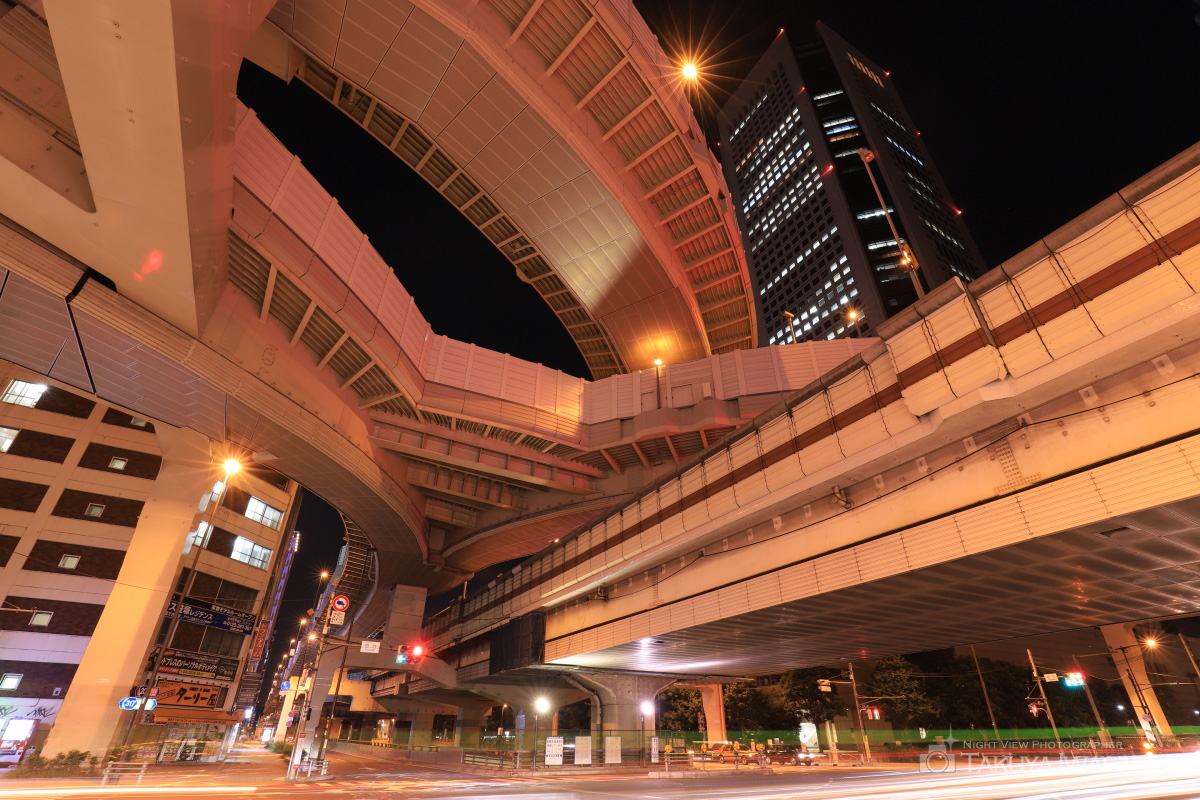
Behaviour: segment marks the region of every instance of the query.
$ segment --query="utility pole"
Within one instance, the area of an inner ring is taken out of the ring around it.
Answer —
[[[1060,757],[1064,755],[1061,741],[1055,721],[1047,699],[1045,694],[1042,676],[1039,674],[1030,649],[1027,648],[1027,654],[1029,657],[1033,675],[1038,687],[1043,706],[1046,711],[1047,717],[1051,725],[1058,748],[1060,753]]]
[[[1102,744],[1108,745],[1111,741],[1111,737],[1104,723],[1089,687],[1086,676],[1084,676],[1083,683],[1083,687],[1098,726],[1097,735]],[[1077,669],[1082,673],[1078,658],[1073,654],[1072,659]]]
[[[871,757],[869,742],[862,717],[862,710],[859,703],[859,698],[852,664],[848,664],[849,681],[851,686],[855,711],[855,723],[860,735],[862,764],[866,764],[870,763]]]
[[[996,742],[999,743],[1001,739],[984,678],[976,652],[973,643],[970,647],[972,655],[974,661],[992,726],[996,737]]]
[[[919,264],[911,248],[906,242],[902,242],[877,182],[871,169],[870,164],[876,157],[873,152],[864,148],[859,148],[857,152],[863,162],[865,169],[876,194],[885,218],[902,255],[901,265],[907,268],[918,298],[923,298],[925,294],[919,278]]]

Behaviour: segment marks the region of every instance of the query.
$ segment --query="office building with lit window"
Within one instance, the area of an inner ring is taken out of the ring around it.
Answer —
[[[869,334],[879,323],[911,304],[917,297],[901,246],[905,242],[915,255],[926,291],[954,277],[967,281],[984,272],[983,262],[888,74],[826,26],[818,23],[816,41],[794,48],[782,31],[726,104],[719,122],[723,165],[738,216],[753,283],[761,343],[771,344]],[[858,149],[874,153],[871,168],[900,237],[894,237]]]
[[[0,729],[18,722],[33,734],[27,743],[52,755],[82,744],[94,753],[127,741],[149,759],[213,759],[257,695],[262,670],[261,659],[277,603],[278,583],[288,563],[299,490],[295,483],[245,455],[227,487],[213,483],[223,478],[222,461],[232,454],[199,433],[142,417],[4,361],[0,365]],[[157,706],[139,726],[141,711],[121,707],[140,687],[157,688]],[[192,567],[197,571],[183,602],[172,641],[163,639]]]

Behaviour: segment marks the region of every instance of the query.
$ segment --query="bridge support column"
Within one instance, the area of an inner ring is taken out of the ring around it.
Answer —
[[[674,683],[676,679],[655,675],[592,673],[579,673],[573,674],[581,683],[595,692],[599,697],[602,705],[600,731],[606,734],[621,732],[636,733],[642,737],[652,735],[656,728],[656,718],[652,707],[654,699],[659,692]],[[592,707],[593,733],[597,732],[597,709]],[[652,705],[649,714],[643,714],[642,704],[648,702]],[[626,745],[641,746],[636,742],[630,742]]]
[[[389,648],[394,652],[399,645],[416,643],[421,639],[427,588],[395,585],[392,590],[388,619],[383,638],[383,648]]]
[[[315,673],[310,673],[308,685],[307,715],[303,708],[297,708],[297,713],[308,717],[299,721],[297,742],[316,759],[321,744],[318,735],[318,729],[325,703],[331,699],[336,674],[340,667],[340,653],[334,651],[321,660]],[[302,740],[299,733],[303,734]]]
[[[434,729],[434,719],[439,713],[442,707],[422,704],[415,707],[411,714],[411,726],[409,732],[408,746],[413,747],[428,747],[433,743]]]
[[[490,700],[481,701],[458,706],[454,739],[454,746],[470,749],[479,747],[481,735],[485,720],[496,704]]]
[[[711,741],[724,741],[726,737],[726,722],[723,701],[723,684],[713,684],[696,687],[700,693],[705,720],[706,740]]]
[[[1146,645],[1135,636],[1133,622],[1101,626],[1101,631],[1131,702],[1139,724],[1146,733],[1156,736],[1155,727],[1162,736],[1169,737],[1173,734],[1150,680],[1145,663]]]
[[[76,749],[102,757],[112,745],[118,743],[132,721],[142,713],[120,710],[118,703],[145,673],[148,652],[161,625],[170,595],[179,573],[180,553],[196,514],[197,501],[216,478],[208,466],[210,456],[209,439],[193,431],[158,425],[157,433],[163,459],[161,469],[130,539],[123,563],[92,634],[92,644],[84,653],[42,751],[49,756]],[[130,741],[156,740],[161,728],[138,727]],[[28,529],[36,531],[48,516],[52,506],[43,501]]]

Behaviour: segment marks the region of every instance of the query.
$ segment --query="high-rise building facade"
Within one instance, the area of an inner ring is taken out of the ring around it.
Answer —
[[[255,699],[262,674],[262,653],[277,604],[272,593],[286,564],[299,488],[280,474],[247,458],[227,486],[213,487],[230,452],[199,433],[141,417],[5,361],[0,363],[0,736],[17,727],[31,735],[25,745],[42,746],[48,756],[78,748],[102,756],[110,746],[128,743],[148,759],[214,758]],[[141,711],[125,707],[140,687],[157,688],[157,706],[141,726]],[[170,643],[164,640],[177,604],[181,611]]]
[[[916,257],[925,290],[955,276],[967,281],[984,272],[984,264],[918,132],[886,73],[825,25],[817,23],[818,40],[795,49],[782,31],[726,104],[719,122],[722,161],[737,211],[753,282],[761,344],[770,344],[868,334],[878,324],[918,298],[901,246],[905,242]],[[859,150],[874,154],[869,164],[900,237],[893,235]]]

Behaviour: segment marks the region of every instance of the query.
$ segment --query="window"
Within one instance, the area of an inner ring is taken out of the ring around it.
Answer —
[[[255,497],[251,497],[248,502],[245,517],[258,522],[272,529],[278,529],[282,519],[282,511],[266,504],[261,500]]]
[[[58,567],[62,569],[76,569],[80,560],[80,556],[76,555],[63,555],[60,560]]]
[[[272,550],[261,546],[248,539],[238,536],[235,541],[231,555],[233,559],[261,569],[266,569],[272,554]]]
[[[118,457],[113,457],[110,462],[109,467],[110,469],[119,470],[124,470],[128,462],[128,458]]]
[[[135,416],[131,418],[130,424],[135,427],[144,428],[148,425],[147,420]]]
[[[35,611],[32,615],[28,624],[32,627],[46,627],[48,626],[53,615],[53,612],[43,611]]]
[[[0,690],[14,690],[18,687],[23,677],[23,674],[5,673],[0,678]]]
[[[258,591],[225,579],[221,584],[215,599],[216,603],[245,611],[252,611],[258,596]]]
[[[105,507],[103,504],[89,503],[85,511],[85,515],[89,517],[100,517],[103,513]]]
[[[42,384],[36,384],[18,380],[12,380],[8,385],[0,401],[7,403],[30,407],[34,406],[48,387]]]
[[[206,511],[210,502],[216,502],[220,496],[224,488],[224,482],[217,481],[210,492],[203,495],[198,505],[198,511],[202,512]]]
[[[243,643],[246,637],[236,633],[221,630],[214,627],[206,627],[200,644],[198,648],[200,652],[236,658],[239,654]]]
[[[207,547],[208,542],[211,532],[211,528],[207,522],[201,521],[198,526],[197,530],[190,533],[186,546],[183,552],[187,554],[194,545],[203,548]]]
[[[0,427],[0,453],[4,453],[8,451],[9,447],[20,431],[12,428]]]

